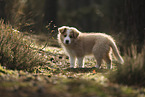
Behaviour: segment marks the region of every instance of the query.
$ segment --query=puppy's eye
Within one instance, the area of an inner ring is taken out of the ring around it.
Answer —
[[[71,35],[70,38],[73,38]]]
[[[64,35],[65,38],[67,35]]]

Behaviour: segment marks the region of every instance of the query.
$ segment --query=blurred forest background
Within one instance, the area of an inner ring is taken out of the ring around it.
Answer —
[[[5,23],[9,23],[15,28],[23,32],[26,31],[32,33],[49,33],[46,29],[51,21],[53,21],[53,25],[55,25],[58,27],[64,25],[73,26],[84,32],[104,32],[113,35],[118,42],[119,39],[119,46],[125,47],[129,47],[132,43],[137,45],[140,50],[144,44],[145,40],[145,0],[0,0],[0,18],[4,19]]]

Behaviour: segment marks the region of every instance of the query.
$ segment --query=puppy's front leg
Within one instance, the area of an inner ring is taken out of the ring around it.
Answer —
[[[77,57],[78,61],[77,59],[77,62],[79,66],[79,68],[84,68],[84,62],[83,61],[84,57]]]
[[[75,64],[75,60],[76,60],[75,56],[70,56],[70,68],[74,68]]]

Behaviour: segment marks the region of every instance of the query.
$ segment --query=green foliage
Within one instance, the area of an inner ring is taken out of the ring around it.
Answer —
[[[16,30],[12,29],[13,28],[9,25],[5,25],[2,20],[1,22],[0,20],[0,61],[1,65],[5,66],[10,69],[26,70],[30,69],[28,70],[33,69],[31,68],[40,64],[42,64],[43,60],[41,57],[41,55],[35,51],[31,49],[30,44],[31,46],[31,42],[26,41],[26,39],[25,39],[23,34]]]
[[[130,50],[128,52],[129,54],[128,55],[126,54],[124,58],[125,60],[125,64],[123,65],[119,65],[116,71],[112,72],[111,75],[110,80],[114,82],[118,82],[118,83],[130,85],[145,86],[145,45],[142,49],[141,53],[137,53],[137,48],[136,46],[132,46]]]

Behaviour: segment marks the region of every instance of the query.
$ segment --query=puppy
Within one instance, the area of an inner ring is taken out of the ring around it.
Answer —
[[[120,55],[116,45],[112,37],[108,35],[101,33],[81,33],[80,31],[73,27],[64,26],[59,28],[58,29],[58,41],[61,45],[70,58],[70,68],[74,68],[76,65],[76,60],[77,58],[77,63],[79,67],[80,68],[84,68],[84,61],[83,61],[85,56],[88,55],[93,55],[95,58],[97,62],[96,66],[94,67],[99,68],[100,68],[102,60],[106,61],[107,65],[107,68],[110,69],[112,68],[112,66],[110,52],[111,48],[113,51],[113,53],[120,63],[124,64],[124,61]]]

